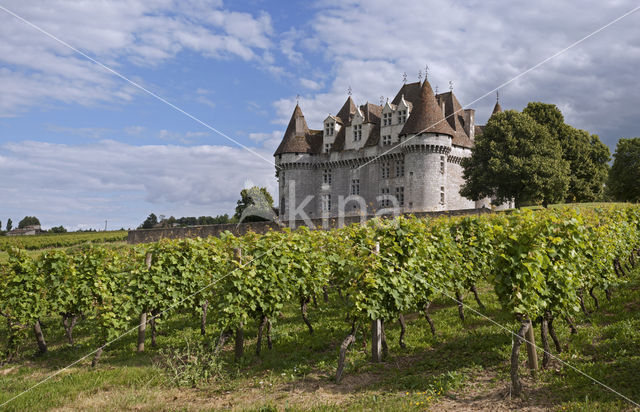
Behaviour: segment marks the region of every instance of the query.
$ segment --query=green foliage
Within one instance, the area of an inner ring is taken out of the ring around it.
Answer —
[[[608,147],[602,143],[597,135],[591,135],[586,131],[577,129],[565,123],[562,113],[555,105],[538,102],[530,102],[523,111],[541,125],[547,128],[552,137],[559,141],[562,147],[563,157],[570,165],[569,187],[565,202],[591,202],[602,198],[604,186],[607,177],[610,154]]]
[[[138,228],[139,229],[149,229],[153,228],[158,224],[158,220],[156,215],[152,212]]]
[[[550,133],[547,128],[537,123],[528,115],[513,110],[494,114],[489,120],[482,135],[477,138],[470,158],[463,159],[464,178],[466,182],[460,193],[467,198],[478,200],[489,196],[497,205],[515,199],[516,207],[526,204],[549,204],[565,199],[569,185],[569,163],[562,158],[562,149],[560,144]]]
[[[250,233],[238,238],[226,232],[219,238],[170,240],[118,250],[88,245],[69,252],[49,250],[35,258],[15,247],[10,248],[8,262],[0,267],[0,314],[8,319],[13,332],[30,328],[41,317],[83,314],[95,328],[94,335],[100,345],[133,328],[141,313],[161,313],[171,309],[197,317],[206,300],[213,320],[222,332],[266,318],[275,324],[287,303],[307,301],[329,286],[342,292],[341,303],[348,322],[364,324],[373,319],[392,321],[401,314],[419,310],[442,294],[452,296],[486,279],[492,285],[501,304],[510,315],[535,319],[546,313],[559,316],[575,313],[579,308],[579,295],[594,288],[603,290],[625,283],[613,272],[613,262],[632,259],[640,242],[640,207],[624,205],[581,210],[560,208],[538,211],[524,210],[505,215],[428,219],[408,217],[372,220],[366,223],[325,232],[305,229],[274,231],[261,235]]]
[[[61,226],[49,228],[49,232],[58,234],[63,233],[67,233],[66,227],[65,229],[61,224]]]
[[[27,250],[37,250],[49,248],[68,247],[89,243],[105,243],[120,242],[126,240],[127,236],[127,231],[110,231],[108,232],[78,232],[59,234],[46,234],[30,236],[25,236],[5,237],[0,240],[0,249],[11,247],[16,247]]]
[[[38,218],[34,216],[25,216],[19,223],[17,228],[22,229],[28,226],[40,225],[40,222]]]
[[[176,225],[182,227],[186,226],[205,225],[223,224],[232,223],[231,220],[227,213],[222,215],[218,215],[214,217],[210,216],[190,217],[184,217],[176,218],[172,216],[166,219],[163,219],[159,222],[162,227],[172,227]]]
[[[613,165],[609,174],[609,178],[607,186],[608,191],[613,198],[621,201],[640,202],[640,138],[633,138],[629,139],[620,139],[616,147]]]
[[[242,190],[240,194],[241,198],[237,202],[234,218],[240,221],[249,222],[273,220],[275,216],[273,209],[273,199],[272,197],[265,187],[259,187],[255,186],[250,188]]]
[[[7,221],[6,226],[6,230],[7,232],[12,230],[13,226],[12,225],[12,220],[9,218]]]

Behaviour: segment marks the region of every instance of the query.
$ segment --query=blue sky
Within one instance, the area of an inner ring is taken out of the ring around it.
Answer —
[[[46,228],[62,224],[70,229],[101,228],[108,219],[110,228],[135,227],[150,213],[180,216],[232,214],[241,187],[258,183],[275,192],[274,168],[269,162],[295,104],[297,94],[310,127],[319,128],[323,117],[338,110],[350,85],[357,103],[393,96],[401,85],[404,71],[413,82],[428,63],[431,84],[445,90],[450,80],[463,106],[637,6],[628,0],[585,5],[578,1],[529,3],[486,1],[318,1],[314,2],[125,0],[109,2],[89,1],[34,1],[0,0],[0,5],[138,83],[259,154],[252,154],[77,54],[4,11],[0,11],[0,222],[36,214]],[[640,35],[637,30],[640,13],[634,13],[500,90],[502,107],[521,110],[529,100],[557,103],[569,123],[597,134],[613,150],[619,137],[639,136],[636,120],[640,101],[636,70],[640,62]],[[472,104],[479,124],[485,122],[495,101],[493,94]]]

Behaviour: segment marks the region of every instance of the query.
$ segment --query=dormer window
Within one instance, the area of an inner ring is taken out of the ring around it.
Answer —
[[[353,135],[354,141],[360,141],[362,138],[362,126],[361,124],[359,125],[354,125],[353,128]]]
[[[326,124],[325,129],[325,135],[328,136],[332,136],[334,135],[335,127],[335,123],[331,122],[330,122]]]
[[[383,126],[388,126],[392,125],[392,113],[383,113]]]
[[[398,120],[400,124],[404,124],[406,122],[407,118],[407,111],[405,108],[404,110],[400,110],[398,113]]]
[[[382,142],[383,146],[387,146],[391,145],[391,135],[385,135],[383,136],[382,137]]]

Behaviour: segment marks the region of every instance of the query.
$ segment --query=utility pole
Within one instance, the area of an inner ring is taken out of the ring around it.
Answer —
[[[106,233],[107,229],[107,220],[105,220],[105,228],[104,230]]]

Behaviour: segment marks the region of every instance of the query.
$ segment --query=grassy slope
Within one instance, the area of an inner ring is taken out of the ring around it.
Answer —
[[[274,349],[269,351],[265,349],[261,358],[254,356],[256,325],[249,326],[245,359],[238,365],[231,360],[232,344],[228,344],[223,355],[226,365],[221,377],[197,388],[176,388],[156,364],[160,352],[152,349],[140,355],[134,353],[135,333],[127,336],[110,347],[98,368],[92,371],[85,360],[9,404],[7,410],[42,410],[129,409],[156,410],[229,408],[256,410],[282,409],[351,410],[412,410],[416,409],[451,410],[491,408],[501,409],[615,410],[629,408],[629,404],[576,372],[556,362],[536,380],[525,378],[525,397],[521,400],[508,400],[510,336],[488,321],[467,311],[467,320],[463,328],[452,302],[442,298],[434,304],[433,316],[439,335],[433,339],[424,318],[408,314],[407,349],[403,350],[397,344],[398,324],[386,324],[391,356],[381,364],[371,364],[361,336],[348,355],[348,365],[341,386],[333,383],[338,348],[347,331],[343,313],[337,303],[338,297],[332,295],[330,305],[310,310],[310,318],[317,330],[311,338],[294,305],[288,307],[273,328]],[[602,306],[589,320],[576,315],[579,333],[572,336],[560,320],[557,327],[564,349],[561,358],[635,400],[640,400],[640,283],[639,269],[634,282],[616,291],[610,304],[599,294]],[[0,403],[28,388],[54,371],[76,360],[96,347],[88,323],[77,325],[78,343],[73,349],[64,343],[59,319],[45,320],[45,332],[50,344],[50,353],[34,357],[34,342],[25,341],[22,361],[0,366]],[[204,340],[200,337],[197,318],[177,313],[161,325],[160,348],[215,341],[217,334],[211,326]],[[514,330],[517,326],[499,308],[492,292],[484,286],[482,293],[489,317]],[[467,303],[477,308],[471,296],[467,296]],[[521,373],[525,373],[523,352]],[[6,335],[1,324],[0,337]]]

